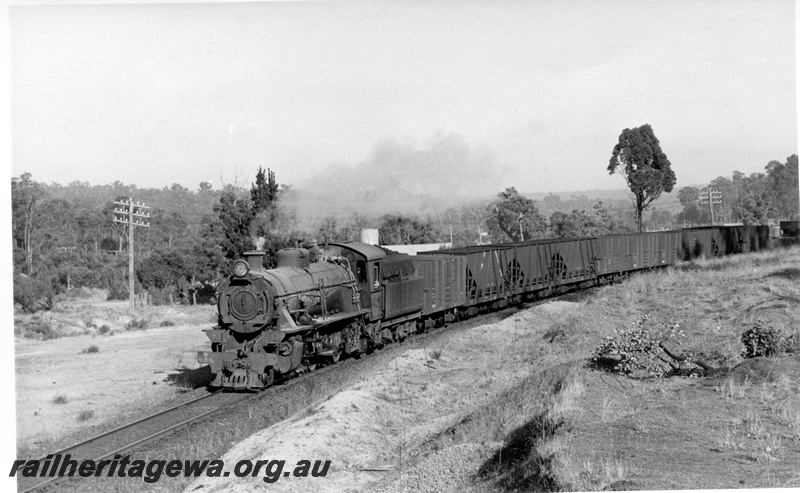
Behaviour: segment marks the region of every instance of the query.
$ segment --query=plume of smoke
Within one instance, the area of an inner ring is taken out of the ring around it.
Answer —
[[[260,251],[263,250],[264,245],[267,239],[262,236],[260,236],[256,238],[252,238],[253,245],[256,251]]]
[[[282,198],[284,205],[294,211],[300,229],[310,231],[326,217],[345,217],[359,214],[373,220],[385,214],[426,215],[473,202],[477,199],[494,196],[500,188],[501,173],[492,150],[472,148],[459,134],[437,134],[423,145],[410,141],[400,142],[394,139],[387,139],[377,142],[366,160],[355,164],[338,164],[332,165],[297,185]]]

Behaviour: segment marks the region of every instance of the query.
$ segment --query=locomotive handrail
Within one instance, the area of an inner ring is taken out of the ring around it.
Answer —
[[[329,324],[349,318],[355,317],[369,313],[369,310],[364,309],[352,312],[346,312],[331,316],[327,318],[323,319],[312,319],[311,324],[312,327],[317,328],[325,326]]]

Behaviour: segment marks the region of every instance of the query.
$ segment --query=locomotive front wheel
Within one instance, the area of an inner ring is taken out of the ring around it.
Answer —
[[[330,362],[333,364],[335,364],[339,362],[341,357],[341,353],[339,350],[332,355],[330,357]]]

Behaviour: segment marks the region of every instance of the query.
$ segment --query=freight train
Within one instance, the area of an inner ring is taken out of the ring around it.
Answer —
[[[271,386],[275,379],[314,370],[317,366],[335,363],[343,356],[358,357],[415,333],[483,312],[584,288],[617,281],[633,273],[669,266],[681,261],[762,250],[771,247],[768,226],[718,226],[671,231],[614,235],[586,238],[564,238],[464,247],[409,256],[364,243],[354,242],[329,244],[324,250],[300,248],[280,250],[276,269],[263,269],[263,252],[248,252],[233,264],[231,275],[218,287],[218,325],[205,331],[211,342],[211,351],[198,352],[198,363],[209,365],[214,375],[212,387],[239,389],[262,389]]]

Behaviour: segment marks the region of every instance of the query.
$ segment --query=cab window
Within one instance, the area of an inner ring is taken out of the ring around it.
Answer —
[[[367,282],[367,271],[366,262],[362,260],[358,260],[356,263],[356,271],[357,269],[356,275],[358,282],[363,284]]]

